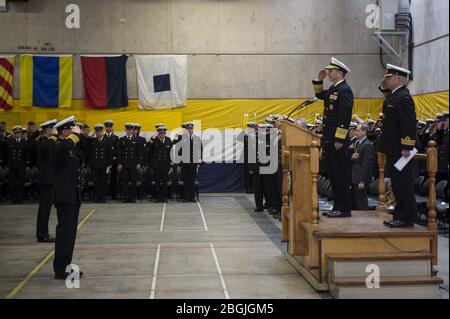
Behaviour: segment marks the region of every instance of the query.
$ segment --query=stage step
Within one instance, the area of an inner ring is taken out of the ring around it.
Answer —
[[[337,299],[440,299],[439,285],[443,282],[440,278],[431,276],[413,276],[391,277],[380,277],[380,287],[371,289],[366,287],[366,276],[362,277],[332,278],[329,285],[329,291],[332,296]]]
[[[384,278],[388,277],[411,276],[430,276],[432,269],[431,260],[432,256],[428,254],[413,253],[415,254],[400,253],[366,254],[357,253],[353,254],[333,254],[327,255],[328,263],[328,279],[355,277],[365,277],[372,271],[366,272],[366,268],[370,265],[374,265],[378,266],[380,276]]]

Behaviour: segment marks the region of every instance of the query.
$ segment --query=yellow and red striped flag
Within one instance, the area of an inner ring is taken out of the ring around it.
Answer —
[[[0,108],[6,111],[12,109],[14,100],[13,97],[13,86],[14,70],[14,66],[15,56],[8,56],[6,57],[0,57]]]

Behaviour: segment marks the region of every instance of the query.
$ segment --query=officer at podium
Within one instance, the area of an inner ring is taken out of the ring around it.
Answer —
[[[335,58],[331,58],[331,62],[325,69],[319,72],[317,79],[313,80],[313,84],[316,97],[324,101],[323,132],[322,140],[323,154],[328,175],[332,189],[334,204],[332,211],[326,215],[334,218],[345,217],[351,217],[351,167],[349,143],[349,128],[352,116],[353,100],[353,94],[351,89],[345,79],[346,74],[351,70],[343,63]],[[323,90],[323,81],[327,75],[329,79],[333,84],[328,90]]]

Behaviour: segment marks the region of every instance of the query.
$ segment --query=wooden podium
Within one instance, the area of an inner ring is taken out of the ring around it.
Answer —
[[[384,211],[384,183],[380,183],[380,204],[377,210],[367,211],[352,211],[352,218],[337,218],[319,217],[317,185],[319,172],[320,146],[320,136],[287,121],[281,121],[280,126],[281,133],[283,181],[282,190],[282,241],[287,242],[288,248],[288,260],[315,289],[339,291],[338,287],[352,286],[365,286],[364,265],[371,263],[380,263],[389,274],[384,280],[384,285],[395,285],[407,288],[408,285],[436,285],[440,280],[433,276],[430,266],[437,263],[437,231],[434,208],[436,196],[434,186],[430,187],[429,201],[430,219],[428,227],[417,225],[409,228],[393,229],[383,225],[383,220],[392,217]],[[429,175],[434,179],[437,158],[435,144],[431,144],[427,155],[421,155],[428,160]],[[357,273],[347,273],[348,277],[339,277],[339,268],[345,272],[348,267],[342,265],[356,265]],[[414,276],[403,271],[411,265],[419,265]],[[380,176],[384,182],[384,157],[380,154]],[[397,267],[398,263],[404,263],[404,267]]]

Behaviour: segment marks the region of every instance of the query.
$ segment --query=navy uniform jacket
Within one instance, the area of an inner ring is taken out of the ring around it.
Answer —
[[[39,183],[45,185],[54,185],[54,174],[53,170],[54,162],[54,145],[57,140],[57,136],[53,136],[47,137],[42,135],[37,138],[37,157],[38,179]]]
[[[72,134],[66,139],[59,139],[55,142],[54,149],[54,181],[55,203],[77,205],[81,205],[81,176],[80,178],[81,165],[76,146],[81,140],[81,134]]]
[[[119,141],[119,137],[113,133],[112,132],[110,136],[109,137],[107,133],[105,133],[104,138],[110,143],[111,151],[111,157],[113,162],[115,162],[117,159],[117,146]]]
[[[336,86],[332,85],[328,90],[323,90],[323,81],[315,81],[314,79],[313,84],[316,97],[324,101],[323,128],[322,144],[334,144],[335,142],[339,142],[349,144],[348,133],[352,116],[353,100],[353,94],[350,87],[345,80]]]
[[[148,146],[147,141],[144,137],[137,135],[135,138],[137,139],[139,147],[140,161],[140,163],[147,163],[148,155]]]
[[[90,140],[89,154],[88,159],[88,163],[90,167],[95,168],[105,168],[111,165],[112,159],[111,154],[112,152],[111,147],[111,143],[104,137],[100,140],[95,137]]]
[[[149,162],[152,168],[161,169],[169,169],[171,161],[170,155],[173,144],[172,140],[166,136],[163,143],[158,137],[149,141]]]
[[[118,164],[121,164],[125,168],[136,168],[137,164],[141,164],[142,159],[140,153],[141,149],[139,145],[139,140],[132,136],[130,140],[127,136],[123,136],[125,137],[120,138],[117,146],[117,156]]]
[[[384,116],[382,128],[382,133],[379,142],[379,151],[385,153],[389,156],[401,157],[401,150],[411,150],[415,147],[416,127],[416,120],[415,105],[408,89],[404,86],[403,86],[387,97],[384,102],[383,107],[383,112]]]
[[[26,165],[29,165],[28,142],[24,139],[20,139],[20,142],[17,142],[15,138],[11,137],[6,143],[5,149],[6,153],[5,157],[6,159],[7,167],[12,168],[25,168]]]

